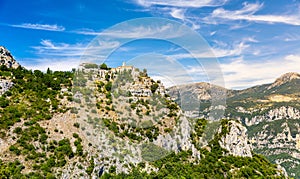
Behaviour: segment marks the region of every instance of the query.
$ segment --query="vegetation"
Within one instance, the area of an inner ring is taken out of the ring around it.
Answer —
[[[4,134],[12,126],[16,123],[20,122],[24,123],[22,127],[16,127],[13,131],[16,143],[9,147],[9,151],[18,158],[18,156],[24,156],[26,161],[32,164],[28,167],[35,171],[28,174],[22,174],[22,171],[25,167],[17,160],[10,162],[0,162],[0,177],[8,176],[14,178],[20,178],[24,177],[33,178],[42,178],[42,176],[47,176],[47,178],[54,178],[52,171],[52,167],[63,167],[67,162],[68,158],[72,158],[75,154],[72,152],[69,140],[65,139],[58,141],[48,141],[48,135],[43,127],[40,126],[38,122],[44,120],[48,120],[52,118],[53,114],[58,113],[64,113],[67,109],[60,102],[58,98],[61,94],[62,87],[70,90],[72,85],[71,81],[73,77],[73,72],[52,72],[49,68],[46,73],[44,73],[38,70],[31,71],[20,67],[16,69],[11,69],[1,65],[0,70],[0,74],[11,74],[11,79],[14,84],[12,88],[0,97],[0,109],[1,113],[0,118],[0,131]],[[5,138],[9,136],[1,136]]]
[[[226,150],[222,149],[218,142],[222,136],[229,132],[230,122],[226,120],[221,121],[222,131],[216,135],[212,134],[220,123],[209,123],[204,119],[195,119],[193,131],[191,135],[192,142],[200,152],[201,160],[193,156],[191,151],[184,151],[180,149],[179,153],[168,151],[151,143],[161,134],[168,133],[172,136],[172,129],[178,123],[179,106],[166,95],[162,95],[157,92],[160,82],[149,81],[146,88],[152,92],[151,98],[134,98],[132,93],[120,88],[128,83],[136,83],[131,71],[124,71],[119,74],[107,73],[102,81],[97,82],[97,92],[85,88],[88,80],[92,79],[92,74],[84,74],[78,71],[73,83],[73,91],[71,89],[74,72],[54,72],[49,69],[44,73],[38,70],[31,71],[23,68],[11,69],[1,66],[0,73],[3,77],[11,79],[14,85],[10,90],[0,97],[0,138],[11,138],[15,141],[2,156],[12,157],[11,161],[0,160],[0,178],[57,178],[60,174],[58,170],[71,165],[76,166],[76,161],[84,161],[87,166],[77,165],[87,175],[91,176],[96,167],[95,163],[98,159],[91,157],[85,152],[80,133],[71,133],[70,138],[64,138],[53,140],[50,135],[52,133],[63,136],[63,132],[56,128],[52,131],[47,131],[41,125],[44,120],[50,120],[54,114],[63,113],[69,110],[61,103],[61,99],[72,101],[78,104],[85,103],[89,106],[90,98],[73,99],[69,92],[80,92],[84,96],[89,96],[95,93],[98,95],[97,108],[91,108],[87,111],[95,115],[101,113],[103,118],[87,116],[87,122],[95,124],[101,123],[117,136],[134,142],[146,141],[141,147],[141,154],[144,161],[135,166],[129,163],[128,168],[133,170],[128,174],[123,173],[117,174],[117,167],[112,164],[102,178],[209,178],[276,178],[276,171],[275,166],[259,155],[254,154],[254,158],[244,157],[236,157],[228,155]],[[126,99],[126,103],[120,103],[119,106],[124,105],[131,117],[124,118],[110,117],[110,113],[117,114],[115,102],[121,96]],[[110,69],[104,63],[99,66],[95,64],[85,64],[85,68],[90,68]],[[206,148],[201,148],[200,137],[211,137]],[[158,172],[145,173],[146,163],[153,167],[158,169]],[[148,78],[147,71],[143,70],[139,75],[138,79],[142,81]],[[74,121],[70,127],[80,130],[85,127]],[[71,113],[78,116],[80,109],[72,108]],[[131,116],[137,116],[141,119],[135,119]],[[89,147],[95,145],[89,143]],[[211,134],[205,131],[209,130]],[[164,111],[159,113],[156,111]]]
[[[73,76],[72,72],[54,72],[48,71],[48,73],[43,73],[38,70],[31,71],[20,67],[16,69],[9,69],[1,65],[0,72],[10,72],[15,78],[11,80],[14,84],[13,88],[12,88],[0,97],[0,110],[2,115],[0,115],[0,130],[4,130],[13,125],[17,122],[20,122],[22,119],[27,121],[36,122],[40,120],[45,120],[50,119],[54,113],[65,112],[66,109],[61,106],[59,110],[59,101],[57,98],[60,92],[62,86],[70,89],[71,85],[71,81]]]
[[[192,142],[199,150],[200,145],[200,141],[199,141],[203,134],[207,125],[207,120],[203,119],[196,119],[195,121],[193,132],[191,134],[190,133]]]
[[[97,64],[87,63],[88,64],[84,64],[84,67],[88,69],[91,68],[98,68],[98,65]],[[101,69],[101,66],[100,67]]]
[[[220,147],[218,142],[219,138],[227,132],[228,120],[224,120],[222,123],[223,128],[220,134],[215,136],[214,140],[211,141],[209,145],[210,151],[206,149],[200,149],[201,155],[201,160],[198,160],[193,157],[191,151],[182,151],[177,154],[171,153],[164,157],[150,162],[151,166],[158,168],[158,172],[152,172],[148,174],[142,171],[142,165],[133,168],[132,172],[129,174],[122,173],[117,175],[115,174],[106,174],[103,178],[115,177],[120,178],[193,178],[263,178],[284,178],[284,176],[277,176],[276,166],[267,161],[263,156],[254,154],[253,158],[247,157],[236,157],[229,155],[223,155],[227,152]],[[151,155],[156,153],[151,151]],[[153,149],[154,152],[157,149]]]
[[[103,62],[100,66],[100,70],[101,69],[107,70],[108,68],[108,66],[104,63]]]

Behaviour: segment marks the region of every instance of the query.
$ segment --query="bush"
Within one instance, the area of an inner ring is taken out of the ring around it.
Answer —
[[[76,122],[76,123],[73,124],[74,127],[79,128],[80,126],[80,124]]]
[[[100,70],[101,69],[107,70],[108,68],[108,66],[104,63],[103,62],[100,66]]]

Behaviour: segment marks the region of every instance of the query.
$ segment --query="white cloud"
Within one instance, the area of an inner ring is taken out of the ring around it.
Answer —
[[[297,61],[300,65],[300,56],[299,55],[289,54],[291,55],[287,55],[284,59],[289,62],[293,62],[297,63]]]
[[[271,83],[277,78],[283,74],[289,72],[300,72],[299,65],[300,67],[300,56],[291,54],[284,57],[284,59],[278,59],[270,61],[255,61],[257,62],[246,61],[240,58],[233,61],[227,64],[221,64],[221,66],[224,76],[226,87],[231,88],[240,89],[248,87],[267,83]]]
[[[42,45],[38,46],[31,47],[36,50],[35,53],[43,57],[49,57],[47,56],[56,57],[79,57],[83,54],[85,50],[87,45],[85,44],[79,44],[81,43],[75,44],[58,43],[54,43],[50,40],[46,40],[41,40],[40,44]]]
[[[161,0],[133,0],[133,2],[144,7],[149,11],[150,11],[155,14],[160,14],[160,16],[169,16],[173,18],[182,20],[184,23],[191,26],[191,28],[195,30],[200,29],[200,25],[196,22],[195,23],[194,19],[200,19],[197,17],[191,17],[188,13],[186,16],[186,11],[193,8],[214,7],[221,6],[225,4],[228,0],[167,0],[169,1]]]
[[[178,19],[183,20],[185,20],[185,13],[184,15],[185,11],[182,9],[172,8],[171,12],[170,13],[171,16]]]
[[[296,72],[300,73],[299,67],[300,65],[300,55],[287,55],[283,60],[269,61],[254,62],[248,61],[243,60],[242,58],[238,58],[229,63],[220,64],[221,69],[223,73],[223,77],[225,82],[225,87],[231,89],[243,89],[257,85],[265,84],[274,82],[275,79],[288,72]],[[188,69],[188,73],[195,74],[199,73],[199,74],[203,73],[203,68],[198,68],[192,67]],[[203,81],[201,78],[197,80]]]
[[[32,29],[40,30],[53,31],[64,31],[65,29],[65,27],[56,25],[56,24],[51,25],[49,24],[36,24],[26,23],[22,23],[24,24],[12,25],[10,26],[15,27],[21,28]]]
[[[73,31],[73,33],[85,35],[89,35],[96,36],[101,34],[101,32],[98,32],[91,29],[83,28],[85,29],[81,29],[79,30]]]
[[[179,31],[181,30],[176,27],[179,27],[175,25],[175,27],[172,23],[164,24],[159,24],[159,22],[156,24],[149,21],[147,22],[148,24],[139,25],[123,22],[125,23],[120,24],[117,28],[112,29],[108,29],[101,32],[96,32],[92,30],[88,29],[78,30],[79,31],[74,31],[74,33],[88,35],[92,35],[97,36],[97,35],[108,38],[119,39],[124,39],[129,38],[133,39],[142,38],[165,38],[163,39],[169,38],[173,38],[182,36],[182,35],[187,32]],[[143,20],[140,21],[143,22]]]
[[[166,35],[166,37],[172,37],[179,36],[175,33],[174,29],[175,30],[172,24],[168,24],[161,26],[155,26],[151,24],[149,26],[145,25],[135,26],[128,26],[128,28],[127,29],[125,24],[124,28],[120,27],[119,30],[112,31],[110,30],[102,32],[101,35],[106,36],[120,38],[138,38],[149,37],[154,36],[152,37],[159,36],[163,37],[162,36]]]
[[[110,50],[119,47],[119,42],[115,41],[97,41],[97,46],[89,45],[91,44],[79,43],[74,44],[60,43],[55,43],[50,40],[46,39],[47,40],[41,40],[40,44],[42,45],[38,46],[33,46],[32,48],[36,50],[35,54],[45,57],[45,56],[56,57],[74,57],[79,58],[86,55],[90,54],[90,55],[94,54],[95,56],[101,52],[106,50]]]
[[[246,49],[251,46],[246,43],[248,39],[246,39],[241,42],[237,43],[232,46],[229,46],[226,44],[219,45],[223,42],[217,42],[220,44],[216,47],[212,47],[210,50],[202,51],[204,50],[199,50],[199,53],[195,53],[193,54],[195,58],[216,58],[229,57],[240,56],[243,52]],[[168,55],[171,57],[175,59],[192,58],[191,54],[189,53],[177,53],[179,54],[174,54]]]
[[[28,69],[36,70],[37,69],[42,71],[46,71],[48,67],[49,68],[52,70],[57,71],[71,71],[73,67],[74,68],[78,68],[78,66],[80,63],[80,59],[76,58],[66,58],[62,59],[60,58],[56,59],[50,58],[52,59],[43,59],[43,58],[35,61],[35,63],[26,63],[26,61],[23,65]],[[32,60],[33,59],[29,59],[28,61]]]
[[[32,52],[38,57],[35,58],[27,59],[25,64],[21,64],[30,69],[35,69],[46,70],[49,66],[53,70],[63,70],[63,71],[78,67],[79,64],[85,62],[93,62],[97,63],[97,59],[98,60],[106,57],[100,56],[108,52],[112,49],[119,47],[119,43],[114,41],[108,42],[98,42],[99,45],[95,47],[88,45],[90,44],[78,43],[74,44],[60,43],[55,43],[50,40],[46,39],[41,41],[39,46],[35,46],[31,47],[36,51]]]
[[[300,36],[299,33],[287,33],[289,34],[280,35],[282,36],[277,36],[276,38],[281,40],[282,39],[287,42],[299,41],[300,40]]]
[[[296,25],[296,26],[300,25],[300,15],[298,14],[284,15],[272,15],[268,14],[262,15],[255,15],[256,12],[260,10],[263,6],[263,4],[256,3],[252,4],[244,3],[244,7],[242,9],[233,11],[222,9],[224,8],[219,8],[214,10],[211,15],[203,19],[208,23],[218,23],[215,21],[219,20],[219,22],[219,23],[223,23],[220,20],[230,20],[234,21],[239,20],[243,20],[256,22],[265,23],[272,23],[270,24],[277,23],[281,23],[285,24]]]
[[[211,33],[210,31],[210,36],[214,36],[217,32],[218,31],[212,31]]]
[[[145,7],[156,6],[162,6],[181,7],[190,7],[195,8],[211,6],[219,6],[224,4],[227,0],[167,0],[169,1],[163,0],[135,0],[136,3]]]
[[[73,44],[59,43],[55,43],[50,40],[46,39],[47,40],[41,40],[40,45],[41,46],[37,46],[31,47],[36,51],[32,52],[35,53],[38,57],[26,60],[25,64],[23,64],[26,68],[31,69],[38,69],[44,71],[45,71],[48,67],[53,70],[63,71],[70,70],[73,68],[77,68],[80,63],[81,59],[80,57],[82,56],[86,48],[86,44]]]
[[[240,43],[235,45],[234,47],[230,49],[214,48],[212,50],[215,56],[219,58],[222,57],[237,56],[241,55],[244,50],[250,46],[244,42],[240,42]]]

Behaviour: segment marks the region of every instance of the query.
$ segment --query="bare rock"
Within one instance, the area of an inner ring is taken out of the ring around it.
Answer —
[[[228,126],[229,132],[221,137],[221,139],[219,142],[220,146],[228,151],[231,155],[235,156],[248,157],[252,157],[252,152],[251,154],[252,147],[248,142],[247,129],[241,124],[237,122],[233,121],[229,121]],[[218,133],[220,134],[222,130],[222,127],[220,127]]]
[[[4,65],[9,68],[18,68],[20,66],[16,61],[11,54],[5,47],[1,46],[0,47],[0,65]]]

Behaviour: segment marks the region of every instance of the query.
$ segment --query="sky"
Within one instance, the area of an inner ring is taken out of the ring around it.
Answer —
[[[86,1],[80,0],[50,0],[23,1],[11,0],[0,0],[0,45],[5,46],[21,65],[29,69],[37,69],[44,70],[49,67],[54,70],[70,70],[77,67],[81,63],[93,58],[103,58],[91,53],[96,50],[109,55],[105,59],[108,64],[114,67],[120,65],[124,61],[131,63],[139,67],[146,67],[150,69],[150,75],[153,66],[158,67],[152,71],[153,78],[161,78],[167,86],[175,83],[169,78],[177,78],[176,84],[205,81],[212,82],[210,74],[215,70],[221,73],[225,88],[242,89],[252,86],[272,82],[281,75],[288,72],[300,72],[300,0],[257,0],[253,1],[231,0],[131,0],[90,0]],[[199,38],[190,37],[194,47],[201,43],[201,53],[192,52],[180,45],[169,41],[187,33],[197,32]],[[160,19],[154,23],[141,19],[137,21],[131,21],[140,18],[163,18],[171,21],[164,24]],[[182,24],[190,29],[183,32],[178,29],[177,23]],[[215,65],[213,71],[211,66],[205,65],[206,61]],[[200,63],[195,63],[196,58],[201,58]],[[131,39],[128,43],[125,39]],[[110,40],[105,39],[109,36]],[[215,64],[217,59],[218,66]]]

